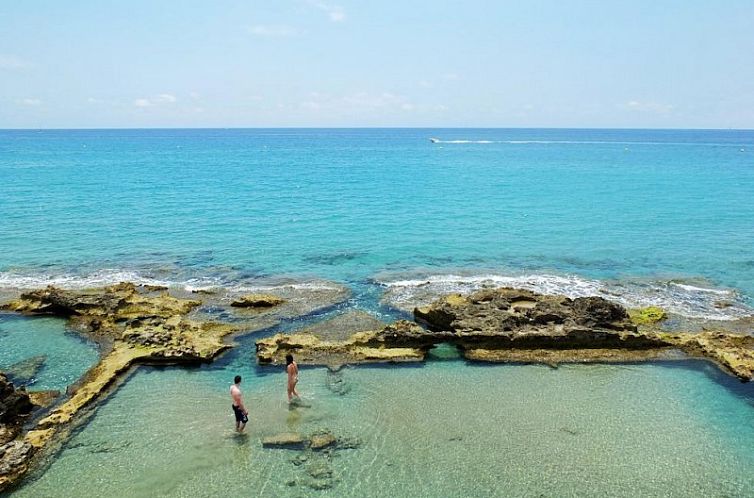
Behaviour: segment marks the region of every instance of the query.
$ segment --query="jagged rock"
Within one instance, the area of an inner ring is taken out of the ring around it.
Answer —
[[[44,408],[48,408],[58,399],[60,395],[60,391],[54,390],[47,390],[45,391],[34,391],[28,393],[31,401],[33,405]]]
[[[349,363],[421,361],[427,352],[417,347],[396,347],[389,343],[389,337],[399,329],[405,331],[408,336],[424,337],[423,328],[410,322],[403,321],[386,327],[383,331],[354,333],[348,341],[326,341],[310,334],[280,334],[259,340],[256,344],[257,358],[260,364],[283,364],[288,353],[295,354],[298,364],[340,365]]]
[[[305,438],[299,433],[281,433],[276,435],[263,438],[262,445],[265,448],[294,449],[303,449],[308,446],[309,440]]]
[[[5,373],[9,379],[17,385],[27,385],[33,381],[43,367],[47,359],[47,355],[37,355],[18,362],[12,365],[5,370]]]
[[[649,307],[629,310],[629,316],[633,323],[637,325],[654,325],[667,319],[667,313],[661,308],[654,306],[647,306]]]
[[[328,432],[314,433],[310,438],[310,448],[315,451],[320,450],[336,445],[337,441],[336,437],[332,433]]]
[[[16,389],[13,384],[8,379],[5,374],[0,373],[0,424],[14,424],[19,422],[21,418],[25,417],[32,411],[33,407],[28,394],[23,388]]]
[[[468,296],[453,295],[447,296],[428,306],[414,309],[414,316],[416,321],[427,325],[430,330],[452,332],[458,336],[483,334],[494,335],[540,327],[551,327],[562,324],[564,330],[582,328],[624,331],[635,331],[636,327],[630,322],[626,310],[621,306],[599,297],[587,297],[572,299],[562,296],[548,296],[526,290],[506,288],[481,290]]]
[[[231,302],[231,306],[243,308],[270,308],[281,304],[285,302],[285,300],[277,296],[268,294],[260,294],[256,293],[242,296],[239,298]]]
[[[260,364],[281,362],[287,353],[295,354],[300,363],[336,365],[377,361],[414,361],[424,359],[428,349],[439,343],[448,343],[459,347],[467,359],[482,361],[536,362],[554,365],[564,362],[603,361],[635,361],[671,357],[673,349],[710,359],[746,382],[754,377],[754,336],[726,332],[682,333],[674,334],[650,330],[639,330],[623,307],[600,297],[569,298],[564,296],[547,296],[526,290],[502,288],[484,290],[465,296],[455,294],[446,296],[429,305],[414,310],[415,320],[426,325],[429,329],[424,329],[415,323],[399,321],[372,332],[358,332],[341,341],[325,341],[311,334],[280,334],[257,341],[257,357]],[[657,319],[664,313],[660,310],[644,310],[644,315]],[[338,378],[328,378],[328,385],[337,388]]]
[[[18,440],[14,440],[0,447],[0,476],[8,475],[17,472],[26,465],[33,452],[33,447],[27,442]]]

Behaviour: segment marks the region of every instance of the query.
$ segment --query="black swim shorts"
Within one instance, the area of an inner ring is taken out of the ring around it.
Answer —
[[[248,418],[246,414],[238,407],[236,405],[232,405],[232,408],[237,422],[246,423],[248,422]]]

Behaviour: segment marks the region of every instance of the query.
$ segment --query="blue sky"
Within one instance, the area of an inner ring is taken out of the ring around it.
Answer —
[[[421,1],[279,0],[255,1],[199,0],[59,1],[26,0],[0,3],[0,128],[76,127],[403,126],[718,128],[754,128],[754,0],[511,1]]]

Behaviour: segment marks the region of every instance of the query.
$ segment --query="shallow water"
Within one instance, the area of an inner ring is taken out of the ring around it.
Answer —
[[[99,357],[98,349],[94,343],[84,340],[77,334],[67,330],[64,319],[45,317],[32,318],[0,313],[0,370],[5,370],[12,365],[34,356],[42,355],[46,356],[43,366],[36,376],[26,385],[29,390],[59,390],[63,392],[97,362]]]
[[[237,293],[292,285],[346,284],[353,298],[321,314],[282,324],[284,331],[350,309],[363,309],[388,322],[441,293],[505,285],[574,296],[601,295],[629,306],[660,305],[686,320],[711,319],[717,325],[754,314],[754,131],[604,130],[112,130],[0,131],[0,296],[51,284],[78,289],[128,280],[194,289],[217,286]],[[584,495],[751,496],[754,492],[754,394],[705,363],[571,366],[554,371],[543,367],[470,365],[458,359],[453,350],[441,349],[422,367],[346,369],[342,379],[351,389],[342,397],[326,387],[334,381],[325,369],[303,369],[301,387],[311,408],[286,409],[282,373],[253,367],[253,336],[213,365],[195,369],[140,369],[96,413],[44,472],[15,492],[19,496],[208,496],[234,494],[277,496],[407,496]],[[43,352],[50,357],[32,388],[66,388],[97,358],[93,346],[65,333],[62,320],[0,317],[0,367]],[[281,431],[326,429],[340,435],[361,437],[362,448],[336,452],[333,461],[292,465],[293,452],[260,449],[260,437]],[[239,371],[253,412],[248,437],[234,436],[226,388]],[[311,464],[334,473],[333,489],[316,492],[309,488]],[[431,135],[446,143],[429,144]]]
[[[420,367],[388,368],[348,368],[341,373],[348,392],[341,396],[328,389],[328,370],[321,368],[302,369],[300,389],[310,407],[289,410],[284,399],[284,374],[276,370],[256,370],[238,358],[223,366],[191,370],[155,369],[139,371],[100,409],[86,427],[73,437],[46,472],[12,496],[217,496],[231,493],[252,496],[499,496],[630,495],[639,496],[748,496],[754,488],[754,391],[731,382],[706,364],[578,365],[553,370],[537,366],[480,366],[458,361],[431,361]],[[337,451],[331,461],[313,454],[301,467],[291,463],[298,451],[262,449],[260,437],[293,430],[307,433],[321,429],[361,439],[361,448]],[[227,391],[229,380],[237,371],[245,376],[244,391],[251,413],[247,436],[235,436]],[[308,487],[314,465],[333,471],[332,489],[318,492]]]

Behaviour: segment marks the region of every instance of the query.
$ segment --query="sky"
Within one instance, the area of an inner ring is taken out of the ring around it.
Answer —
[[[754,0],[511,1],[389,0],[370,1],[340,0],[127,0],[25,0],[0,2],[0,128],[286,127],[481,127],[754,128]]]

